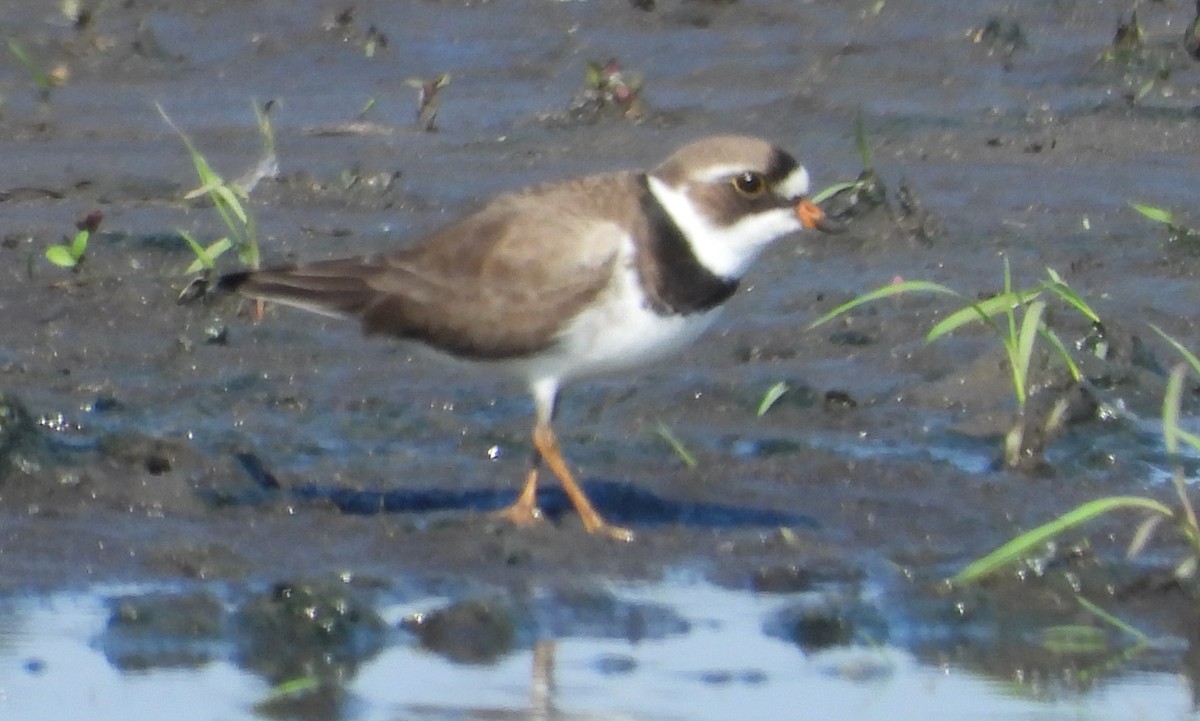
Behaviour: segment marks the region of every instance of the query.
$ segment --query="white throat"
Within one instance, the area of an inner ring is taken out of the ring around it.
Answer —
[[[747,216],[728,226],[715,225],[704,213],[698,210],[686,191],[673,188],[650,174],[648,178],[649,188],[661,205],[683,233],[700,263],[717,276],[726,279],[739,279],[744,275],[750,265],[764,248],[778,238],[801,229],[801,224],[792,208],[778,208]]]

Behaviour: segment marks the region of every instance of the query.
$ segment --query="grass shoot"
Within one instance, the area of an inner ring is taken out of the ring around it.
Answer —
[[[212,270],[218,257],[230,249],[234,249],[243,265],[252,269],[258,269],[261,259],[256,221],[246,204],[250,191],[259,180],[278,171],[273,132],[267,113],[255,104],[254,109],[260,133],[264,142],[264,154],[258,164],[247,174],[235,181],[227,181],[217,173],[189,136],[178,127],[161,106],[156,105],[162,118],[179,136],[187,149],[200,182],[200,186],[184,195],[186,201],[205,196],[218,213],[228,233],[205,247],[188,234],[180,233],[197,257],[185,272],[192,273]]]
[[[49,102],[51,90],[58,85],[62,84],[63,79],[62,70],[55,72],[45,72],[24,45],[14,38],[7,38],[6,43],[10,52],[29,73],[38,89],[39,99],[44,102]]]
[[[665,422],[660,419],[656,423],[655,433],[667,443],[688,468],[694,468],[698,465],[696,458]]]
[[[877,194],[879,181],[874,168],[869,143],[867,138],[864,118],[860,110],[856,116],[855,135],[855,143],[860,157],[862,169],[856,180],[836,183],[823,189],[812,196],[811,201],[819,204],[839,193],[848,192],[856,196]]]
[[[76,234],[62,243],[52,245],[45,250],[45,258],[55,265],[78,272],[81,268],[86,256],[90,238],[97,231],[104,214],[99,209],[91,212],[76,224],[77,230]]]
[[[1100,316],[1052,269],[1047,269],[1047,279],[1030,289],[1014,289],[1009,263],[1005,257],[1002,292],[984,300],[975,300],[942,284],[926,281],[906,281],[893,283],[861,295],[833,309],[812,323],[809,328],[814,328],[869,302],[907,293],[929,293],[952,296],[966,304],[933,326],[924,340],[931,343],[968,324],[981,322],[992,330],[1001,343],[1007,359],[1016,406],[1016,421],[1005,437],[1004,458],[1008,465],[1015,466],[1020,463],[1026,428],[1025,410],[1032,385],[1032,363],[1037,339],[1042,338],[1051,345],[1076,382],[1081,381],[1081,373],[1062,340],[1044,321],[1046,306],[1045,295],[1055,296],[1096,324]]]
[[[1035,553],[1047,542],[1068,531],[1113,512],[1131,510],[1149,514],[1134,530],[1126,555],[1131,557],[1142,552],[1162,525],[1173,526],[1188,545],[1188,553],[1175,566],[1175,576],[1182,579],[1193,577],[1200,562],[1200,528],[1194,506],[1190,499],[1182,465],[1177,461],[1174,466],[1172,478],[1179,506],[1175,509],[1156,499],[1143,496],[1116,496],[1094,499],[1044,524],[1019,535],[988,554],[971,563],[950,580],[954,583],[962,584],[975,582]],[[1176,340],[1155,327],[1158,332],[1179,351],[1186,361],[1172,367],[1165,387],[1161,418],[1164,446],[1169,456],[1178,459],[1181,443],[1200,453],[1200,437],[1180,427],[1181,409],[1185,377],[1189,369],[1200,375],[1200,359]]]
[[[772,406],[791,390],[790,386],[784,381],[779,381],[769,388],[760,402],[756,411],[757,417],[762,417],[769,411]]]
[[[1149,220],[1164,227],[1167,231],[1169,242],[1189,242],[1193,244],[1200,244],[1200,231],[1185,225],[1175,217],[1174,213],[1168,209],[1141,203],[1128,202],[1130,207]]]

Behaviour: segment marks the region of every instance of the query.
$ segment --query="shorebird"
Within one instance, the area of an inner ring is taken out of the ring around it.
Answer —
[[[809,173],[793,156],[763,139],[721,135],[685,145],[652,170],[612,172],[535,186],[498,196],[478,210],[411,245],[388,252],[224,275],[218,287],[326,315],[356,319],[366,333],[421,343],[441,354],[523,380],[532,395],[536,412],[532,435],[536,455],[516,501],[497,514],[521,525],[541,519],[536,497],[539,469],[543,462],[556,476],[588,531],[631,541],[632,531],[606,522],[592,504],[565,460],[552,425],[561,386],[576,378],[628,369],[669,356],[693,341],[712,325],[754,260],[771,242],[802,229],[834,230],[820,209],[808,199]]]

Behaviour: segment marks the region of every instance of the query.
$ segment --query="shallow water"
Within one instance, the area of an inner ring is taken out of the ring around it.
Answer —
[[[688,630],[649,640],[563,638],[511,653],[495,663],[464,665],[404,642],[393,643],[369,660],[345,686],[347,697],[339,717],[358,719],[687,719],[699,721],[778,716],[801,719],[847,718],[862,719],[922,718],[934,721],[977,717],[981,709],[994,719],[1192,719],[1188,684],[1171,672],[1143,672],[1099,683],[1087,691],[1043,690],[981,676],[955,664],[929,665],[899,646],[866,642],[808,653],[789,642],[763,633],[773,616],[791,602],[786,596],[745,594],[692,583],[668,582],[654,585],[622,585],[614,594],[624,602],[666,605],[689,624]],[[171,718],[186,720],[261,718],[253,709],[271,690],[262,679],[240,668],[218,651],[210,661],[177,667],[122,670],[105,658],[102,639],[109,609],[97,596],[137,594],[138,588],[98,588],[88,595],[62,594],[45,599],[8,601],[6,625],[0,636],[0,708],[11,718],[57,718],[86,708],[90,719]],[[431,598],[387,606],[381,613],[392,622],[439,602]]]

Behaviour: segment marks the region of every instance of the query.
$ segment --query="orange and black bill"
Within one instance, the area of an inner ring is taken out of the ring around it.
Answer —
[[[801,198],[796,206],[795,211],[803,227],[807,229],[814,229],[828,233],[837,233],[844,231],[844,226],[828,218],[822,209],[808,198]]]

